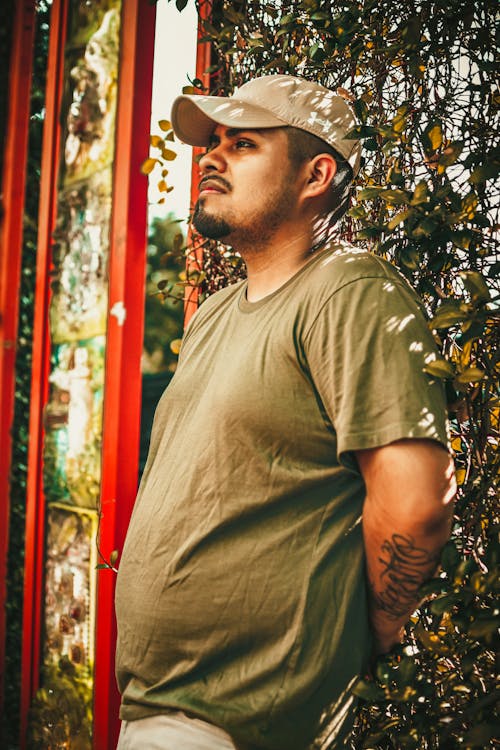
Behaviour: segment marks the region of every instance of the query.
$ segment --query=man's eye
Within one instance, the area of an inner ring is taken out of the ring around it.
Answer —
[[[238,139],[235,143],[236,148],[240,149],[253,148],[254,144],[252,142],[242,139]]]

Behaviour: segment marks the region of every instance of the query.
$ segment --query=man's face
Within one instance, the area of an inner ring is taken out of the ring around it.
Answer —
[[[239,130],[218,126],[212,136],[211,144],[200,162],[201,178],[198,197],[192,222],[199,233],[211,239],[221,239],[234,245],[254,243],[261,243],[273,235],[278,227],[285,223],[295,206],[298,180],[292,169],[288,156],[288,139],[283,129]]]

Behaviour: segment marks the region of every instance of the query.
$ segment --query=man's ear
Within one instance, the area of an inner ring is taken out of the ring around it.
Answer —
[[[304,198],[314,198],[322,196],[328,191],[337,171],[337,163],[332,155],[325,153],[321,153],[312,158],[306,165],[305,185],[302,194]]]

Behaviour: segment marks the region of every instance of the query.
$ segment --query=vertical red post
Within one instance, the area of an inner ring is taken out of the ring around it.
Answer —
[[[137,490],[141,401],[141,361],[144,322],[144,297],[147,231],[147,178],[140,171],[140,165],[149,152],[149,146],[155,19],[155,7],[143,0],[124,0],[122,8],[118,106],[116,118],[117,126],[114,168],[113,207],[111,227],[109,285],[109,311],[106,353],[101,494],[100,549],[107,560],[114,549],[121,551]],[[114,657],[116,634],[114,611],[114,572],[100,569],[98,582],[94,693],[94,750],[110,750],[116,747],[119,724],[118,716],[119,698],[114,676]]]
[[[2,190],[3,201],[3,220],[0,229],[0,462],[0,714],[4,703],[3,665],[5,657],[6,617],[6,587],[9,517],[9,502],[12,444],[11,432],[14,414],[15,365],[22,252],[23,228],[30,106],[33,48],[35,28],[35,0],[25,0],[16,4],[13,25],[8,102],[9,106],[4,153],[4,166]]]
[[[48,268],[50,261],[51,234],[55,219],[59,137],[58,117],[62,92],[62,81],[66,10],[67,0],[54,0],[51,12],[51,29],[49,45],[46,97],[46,111],[42,152],[38,230],[37,270],[33,332],[32,383],[31,387],[26,522],[24,599],[23,606],[23,641],[21,707],[21,743],[23,747],[26,740],[27,718],[31,700],[39,684],[41,621],[42,616],[45,521],[45,511],[42,480],[41,449],[43,434],[43,408],[46,400],[49,356],[48,325],[49,286]]]
[[[210,75],[207,71],[211,64],[211,42],[201,41],[204,35],[203,21],[210,18],[212,3],[207,0],[200,2],[199,10],[197,50],[196,59],[196,78],[202,81],[204,87],[209,93],[210,83]],[[186,265],[187,276],[203,269],[203,249],[201,241],[195,241],[191,234],[190,241],[191,246]],[[187,286],[184,307],[184,322],[186,327],[198,306],[198,286]],[[194,147],[193,152],[191,179],[191,207],[195,204],[198,196],[199,168],[197,159],[203,152],[202,148]]]

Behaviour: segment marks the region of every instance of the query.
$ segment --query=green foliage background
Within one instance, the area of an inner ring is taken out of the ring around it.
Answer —
[[[430,372],[446,380],[459,488],[453,536],[442,554],[442,574],[425,587],[428,600],[414,615],[403,646],[377,664],[374,679],[361,680],[356,689],[361,705],[351,747],[400,750],[495,747],[500,735],[495,659],[498,643],[498,553],[499,325],[499,260],[495,252],[499,207],[498,89],[494,76],[498,54],[497,3],[481,0],[473,4],[455,0],[362,0],[358,2],[218,0],[212,3],[209,21],[204,23],[205,39],[212,44],[209,93],[227,93],[257,74],[291,72],[319,82],[349,98],[360,122],[352,134],[363,142],[364,160],[351,210],[340,226],[341,235],[350,242],[367,244],[372,251],[395,263],[423,298],[445,362],[428,366]],[[230,249],[205,243],[201,291],[204,296],[238,278],[244,270]],[[193,80],[193,89],[203,90],[202,80]],[[328,750],[326,736],[316,746]],[[186,0],[176,0],[179,11],[186,7]]]

